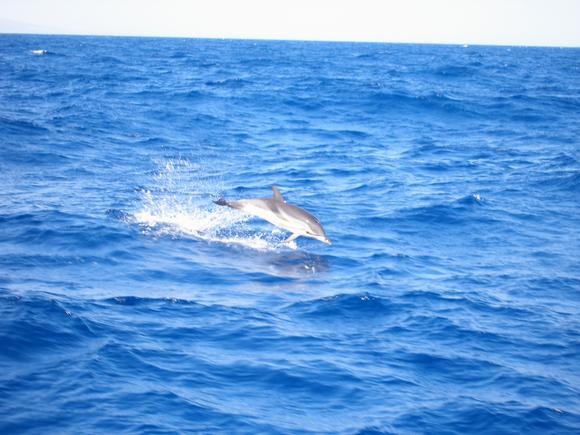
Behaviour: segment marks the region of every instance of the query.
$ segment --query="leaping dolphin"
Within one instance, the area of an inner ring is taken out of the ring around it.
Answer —
[[[273,198],[253,199],[248,199],[236,201],[227,201],[222,198],[214,202],[219,205],[237,209],[247,214],[259,217],[283,229],[290,231],[293,234],[285,240],[285,243],[290,242],[301,236],[313,238],[322,242],[330,245],[331,243],[318,219],[313,215],[302,209],[293,205],[286,203],[277,187],[272,186]]]

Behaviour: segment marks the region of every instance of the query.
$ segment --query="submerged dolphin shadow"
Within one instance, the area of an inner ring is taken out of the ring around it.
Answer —
[[[279,276],[304,277],[316,275],[330,271],[330,265],[326,257],[302,251],[290,251],[292,252],[277,253],[265,260],[273,273]]]
[[[251,249],[244,247],[235,247],[236,250],[245,251],[238,258],[235,267],[247,273],[259,273],[272,276],[279,278],[290,278],[301,279],[311,277],[330,271],[330,264],[326,256],[314,254],[305,251],[284,249],[273,251],[260,251]]]

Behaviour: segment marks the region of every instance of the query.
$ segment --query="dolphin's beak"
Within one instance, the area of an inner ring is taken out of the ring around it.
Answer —
[[[327,238],[323,240],[323,244],[324,243],[328,245],[330,245],[333,243]]]

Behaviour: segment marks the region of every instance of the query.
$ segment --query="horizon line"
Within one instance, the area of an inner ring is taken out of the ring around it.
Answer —
[[[192,36],[170,35],[142,35],[120,34],[105,34],[97,33],[93,34],[73,33],[48,33],[26,32],[5,32],[0,29],[0,35],[44,36],[77,37],[144,38],[176,39],[217,40],[248,41],[275,41],[282,42],[335,43],[370,44],[382,44],[391,45],[395,44],[408,45],[433,45],[469,47],[473,46],[482,47],[545,48],[568,49],[579,49],[580,45],[552,45],[530,44],[499,43],[441,42],[398,41],[357,40],[339,39],[304,39],[298,38],[252,37],[230,36],[226,37],[212,36]]]

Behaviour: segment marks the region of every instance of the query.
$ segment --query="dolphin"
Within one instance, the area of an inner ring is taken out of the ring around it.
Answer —
[[[276,186],[272,186],[273,198],[253,199],[248,199],[236,201],[227,201],[222,198],[214,202],[221,206],[227,206],[241,211],[247,214],[259,217],[274,225],[293,233],[284,242],[290,242],[301,236],[312,238],[330,245],[331,243],[318,219],[314,216],[306,211],[296,206],[287,203]]]

